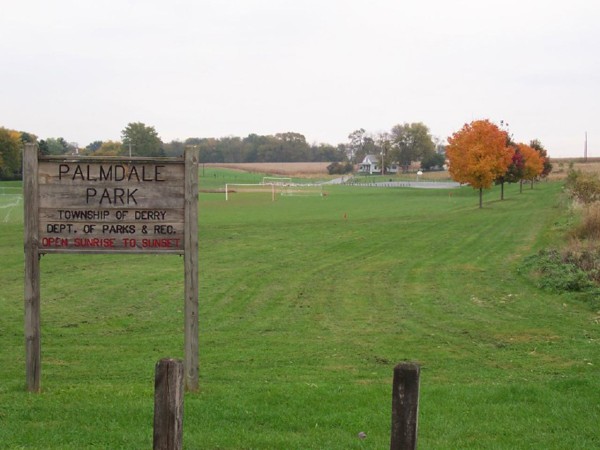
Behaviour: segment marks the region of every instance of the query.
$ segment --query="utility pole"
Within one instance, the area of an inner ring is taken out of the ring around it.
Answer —
[[[584,162],[587,162],[587,130],[585,133],[584,150]]]

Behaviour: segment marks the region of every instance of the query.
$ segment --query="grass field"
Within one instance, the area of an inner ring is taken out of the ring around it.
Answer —
[[[559,183],[546,182],[519,193],[518,186],[508,186],[501,203],[497,189],[485,194],[483,210],[478,209],[477,193],[471,189],[435,190],[328,187],[328,197],[280,197],[274,203],[266,193],[239,193],[226,203],[222,194],[200,193],[200,392],[185,396],[184,448],[193,449],[389,449],[392,369],[401,360],[417,361],[422,365],[419,443],[421,449],[591,449],[600,447],[600,315],[582,295],[543,293],[516,271],[522,258],[563,237],[569,220]],[[52,255],[42,257],[42,393],[26,394],[23,334],[23,253],[21,203],[0,210],[0,349],[0,448],[68,449],[101,448],[147,449],[152,446],[154,364],[162,357],[183,357],[183,261],[178,256]],[[207,168],[200,178],[200,188],[208,191],[229,182],[253,182],[262,175]],[[0,207],[13,203],[0,190]],[[356,438],[361,430],[368,438]]]

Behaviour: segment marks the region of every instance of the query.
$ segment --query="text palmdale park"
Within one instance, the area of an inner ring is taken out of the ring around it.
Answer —
[[[177,185],[182,179],[182,174],[170,165],[150,163],[81,163],[63,162],[59,164],[49,165],[40,178],[40,188],[47,193],[41,195],[40,245],[42,249],[96,249],[140,250],[181,249],[183,244],[182,197]]]

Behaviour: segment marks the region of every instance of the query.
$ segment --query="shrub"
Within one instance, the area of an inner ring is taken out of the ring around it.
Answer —
[[[352,172],[354,166],[350,163],[333,162],[333,163],[327,166],[328,173],[331,174],[346,174]]]
[[[575,263],[573,259],[568,257],[564,258],[558,250],[554,249],[546,249],[526,258],[520,267],[522,271],[532,274],[538,287],[556,292],[580,292],[594,287],[593,283],[586,272],[579,267]]]
[[[421,168],[424,170],[432,170],[441,169],[445,162],[445,158],[443,155],[436,153],[432,153],[423,157],[421,161]]]
[[[570,234],[574,238],[586,240],[591,240],[600,241],[600,204],[595,203],[584,209],[581,221],[578,225],[574,227]]]
[[[595,202],[600,201],[600,180],[597,175],[590,173],[583,173],[579,171],[570,171],[567,178],[567,186],[570,192],[572,198],[584,204],[588,205]]]
[[[575,170],[570,166],[567,177],[566,186],[572,199],[583,204],[581,219],[576,225],[571,228],[567,235],[570,239],[567,244],[558,249],[546,249],[526,258],[519,267],[519,271],[524,272],[535,280],[538,287],[556,292],[580,292],[586,302],[594,308],[600,307],[600,178],[596,175]]]
[[[572,165],[570,163],[569,168],[565,182],[565,186],[570,190],[575,183],[582,172],[578,170],[573,169]]]
[[[588,241],[571,240],[568,246],[561,251],[562,259],[565,263],[574,265],[587,274],[588,278],[598,284],[600,284],[600,248],[596,240]]]

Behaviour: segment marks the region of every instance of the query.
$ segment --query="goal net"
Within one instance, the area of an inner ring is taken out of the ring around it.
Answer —
[[[271,201],[275,201],[276,195],[287,196],[325,196],[322,185],[318,184],[273,184],[275,183],[245,184],[238,183],[236,184],[225,184],[225,201],[230,200],[232,194],[242,193],[249,194],[255,194],[263,198],[265,197],[265,194],[270,196]]]
[[[19,222],[22,220],[23,202],[22,187],[8,187],[4,186],[0,188],[0,223],[8,223]]]
[[[324,196],[323,186],[319,184],[291,184],[280,187],[280,192],[282,196]]]

